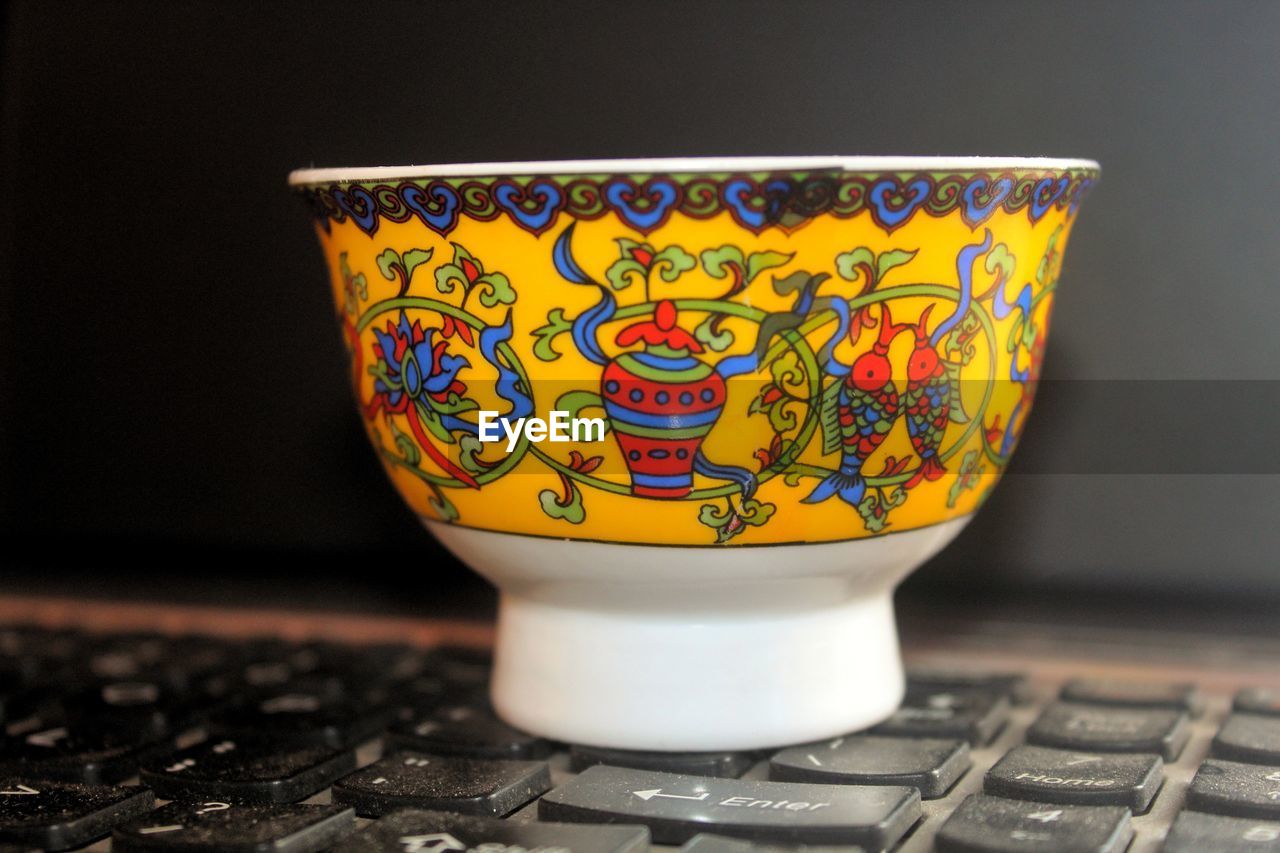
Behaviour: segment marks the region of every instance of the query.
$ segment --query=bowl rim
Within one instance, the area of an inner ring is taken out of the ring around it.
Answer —
[[[613,174],[663,174],[832,170],[859,173],[1006,171],[1100,172],[1100,164],[1092,159],[1010,156],[829,155],[825,156],[722,156],[598,159],[456,163],[424,165],[312,168],[295,169],[288,174],[288,183],[292,186],[357,183],[398,179]]]

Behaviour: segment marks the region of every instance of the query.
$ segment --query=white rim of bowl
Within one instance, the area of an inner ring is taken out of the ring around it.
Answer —
[[[851,172],[1028,171],[1101,171],[1095,160],[1044,157],[962,156],[779,156],[775,157],[710,157],[564,160],[365,167],[307,168],[291,171],[287,179],[290,185],[336,184],[419,178],[530,176],[542,175],[658,173],[662,174],[831,170]]]

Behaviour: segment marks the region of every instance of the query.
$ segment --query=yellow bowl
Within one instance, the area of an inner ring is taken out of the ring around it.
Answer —
[[[902,693],[889,596],[899,579],[949,540],[982,503],[1010,458],[1034,396],[1062,254],[1081,199],[1099,174],[1092,161],[1004,158],[860,158],[601,161],[299,171],[290,178],[313,210],[352,364],[351,380],[371,439],[396,488],[437,537],[504,591],[494,701],[518,725],[559,738],[638,748],[752,747],[845,732],[888,714]],[[689,719],[745,707],[754,710],[737,724],[700,725]],[[655,714],[652,705],[678,691],[681,701]]]

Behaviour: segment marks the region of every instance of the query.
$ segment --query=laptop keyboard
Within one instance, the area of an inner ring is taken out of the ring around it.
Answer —
[[[1280,851],[1280,690],[1247,685],[1234,696],[1205,695],[1193,685],[1075,679],[1049,684],[1018,673],[912,672],[903,706],[880,726],[820,742],[752,752],[646,753],[550,742],[512,728],[495,717],[484,698],[489,662],[476,650],[136,635],[104,635],[16,627],[0,630],[0,853],[10,850],[385,851],[440,853],[642,853],[651,846],[697,853],[747,853],[772,850],[1029,851]]]

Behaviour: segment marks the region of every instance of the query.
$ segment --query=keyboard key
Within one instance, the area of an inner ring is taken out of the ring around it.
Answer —
[[[451,685],[438,675],[422,674],[397,685],[395,689],[388,693],[388,701],[403,712],[398,716],[402,719],[411,719],[420,715],[428,715],[455,696],[451,689]],[[458,696],[457,701],[472,697]]]
[[[885,721],[871,729],[870,733],[897,736],[947,738],[960,738],[978,746],[988,744],[1007,722],[1010,708],[1009,701],[1005,696],[978,690],[943,690],[939,691],[908,691],[903,703],[895,713]]]
[[[68,718],[90,720],[97,724],[133,730],[152,737],[161,737],[171,730],[170,714],[177,710],[175,698],[160,684],[150,681],[113,681],[94,685],[64,699],[61,704]]]
[[[776,781],[863,785],[904,785],[917,788],[925,800],[942,797],[972,764],[967,743],[962,740],[914,739],[851,735],[823,743],[789,748],[778,753],[771,759],[769,777]]]
[[[29,731],[7,737],[0,744],[0,774],[31,776],[93,785],[118,782],[134,775],[140,762],[170,749],[171,743],[158,741],[122,729],[97,727],[87,722],[61,724],[33,721]]]
[[[515,729],[502,722],[489,709],[467,705],[441,707],[431,714],[392,725],[387,741],[393,746],[444,755],[455,755],[479,758],[528,760],[546,758],[550,753],[550,745],[545,740]]]
[[[1264,766],[1213,759],[1209,759],[1202,764],[1187,790],[1187,808],[1224,815],[1264,820],[1280,820],[1280,766]]]
[[[1103,708],[1056,701],[1046,708],[1028,730],[1026,737],[1029,743],[1077,751],[1137,752],[1158,754],[1170,761],[1175,760],[1189,739],[1190,731],[1186,713],[1180,710]]]
[[[235,851],[278,851],[290,853],[314,853],[328,848],[354,828],[354,816],[351,809],[335,805],[278,804],[274,805],[232,805],[225,802],[211,801],[204,803],[172,803],[116,829],[112,837],[112,853],[127,853],[131,851],[189,851],[193,853],[231,853]]]
[[[45,680],[26,680],[10,669],[0,674],[0,720],[11,722],[22,720],[26,718],[61,714],[60,701],[66,693],[65,689],[56,683]]]
[[[399,680],[389,692],[389,701],[401,707],[410,709],[414,714],[425,714],[436,710],[439,705],[462,705],[487,707],[489,702],[488,691],[492,665],[473,653],[453,651],[445,655],[434,651],[426,657],[420,670],[410,677]]]
[[[510,813],[551,788],[549,768],[545,762],[490,760],[434,755],[404,751],[387,757],[335,783],[333,787],[333,801],[354,807],[360,816],[373,817],[402,808],[455,811],[460,813],[501,816]]]
[[[295,742],[315,743],[339,749],[356,746],[380,734],[391,720],[391,709],[384,707],[370,707],[352,699],[337,697],[320,692],[287,690],[263,695],[244,706],[227,710],[211,719],[210,730],[216,736],[233,738],[260,735]]]
[[[48,670],[82,658],[85,652],[82,635],[68,631],[54,631],[28,626],[16,626],[0,629],[0,658],[29,678]]]
[[[322,660],[320,653],[314,646],[286,642],[276,638],[256,638],[244,645],[241,660],[243,665],[242,676],[247,683],[256,686],[268,687],[279,686],[297,677],[314,671],[321,666]]]
[[[371,666],[391,683],[400,684],[424,674],[429,660],[428,655],[422,650],[403,644],[377,644],[379,645],[352,647],[340,646],[336,648],[339,654],[347,656],[350,667],[367,667]]]
[[[321,670],[315,670],[293,678],[283,687],[265,691],[261,695],[267,696],[284,693],[296,695],[301,694],[312,694],[326,701],[345,699],[353,700],[358,704],[362,704],[367,692],[367,683],[356,684],[354,678],[350,685],[342,674]]]
[[[212,637],[193,635],[169,639],[166,644],[164,655],[154,668],[163,673],[174,688],[182,690],[194,689],[200,681],[215,675],[230,675],[242,661],[242,649],[236,644]]]
[[[1125,849],[1133,835],[1129,810],[1119,806],[1045,806],[979,794],[968,796],[941,827],[935,839],[937,853],[1119,853]]]
[[[1162,853],[1204,853],[1209,850],[1215,853],[1280,853],[1280,822],[1270,822],[1189,811],[1184,811],[1177,816],[1167,835]]]
[[[143,766],[140,773],[142,781],[164,799],[187,801],[222,801],[239,804],[296,802],[313,795],[357,768],[355,752],[316,745],[290,744],[264,739],[215,739],[154,759]]]
[[[421,840],[422,846],[411,848],[426,853],[450,853],[467,850],[519,853],[523,851],[574,853],[646,853],[649,846],[649,831],[642,826],[592,826],[562,823],[519,822],[487,817],[405,809],[389,813],[333,848],[335,853],[380,853],[384,851],[407,851],[412,843],[409,839]],[[439,840],[439,846],[432,847],[428,841]]]
[[[1268,688],[1254,687],[1243,689],[1237,693],[1234,700],[1234,709],[1242,712],[1274,716],[1280,716],[1280,688]]]
[[[1060,696],[1063,700],[1080,703],[1135,708],[1162,708],[1187,711],[1192,717],[1197,716],[1203,711],[1204,701],[1203,696],[1195,685],[1187,683],[1172,684],[1131,682],[1102,679],[1077,679],[1069,681],[1062,689]]]
[[[240,678],[243,684],[251,688],[266,689],[283,687],[300,674],[285,660],[257,660],[245,664],[240,671]]]
[[[1261,764],[1280,765],[1280,718],[1236,712],[1230,715],[1212,742],[1211,754],[1215,757],[1234,761]]]
[[[490,680],[492,669],[492,657],[489,650],[457,646],[443,646],[431,651],[428,661],[428,668],[458,686],[485,687]]]
[[[1012,749],[987,772],[984,784],[985,794],[1050,803],[1086,805],[1115,805],[1129,807],[1135,814],[1143,814],[1148,810],[1163,781],[1163,763],[1158,756],[1137,754],[1087,754],[1033,746],[1019,746]]]
[[[575,745],[570,748],[570,767],[573,772],[580,772],[588,767],[601,764],[618,767],[700,776],[727,778],[738,778],[757,762],[751,753],[735,752],[648,752]]]
[[[954,670],[911,668],[907,673],[908,692],[942,692],[956,690],[972,690],[1006,697],[1012,702],[1023,704],[1031,698],[1030,683],[1024,674],[1001,672],[973,672]]]
[[[798,844],[859,845],[876,851],[893,846],[921,816],[920,795],[915,788],[843,786],[717,779],[598,766],[589,768],[542,798],[538,804],[538,820],[590,823],[636,823],[648,826],[657,844],[681,844],[702,831],[765,842]]]
[[[857,846],[833,845],[776,845],[753,842],[707,833],[700,833],[687,842],[679,849],[680,853],[866,853],[865,847]]]
[[[107,644],[98,646],[90,655],[87,662],[87,668],[92,677],[99,680],[113,681],[140,678],[163,654],[154,644],[134,644],[127,641],[114,640]]]
[[[20,662],[0,661],[0,720],[15,719],[22,715],[31,683],[31,678],[20,670]]]
[[[48,850],[63,850],[82,846],[109,833],[113,826],[152,809],[155,797],[151,791],[137,786],[116,787],[53,782],[39,779],[0,778],[0,841]]]

